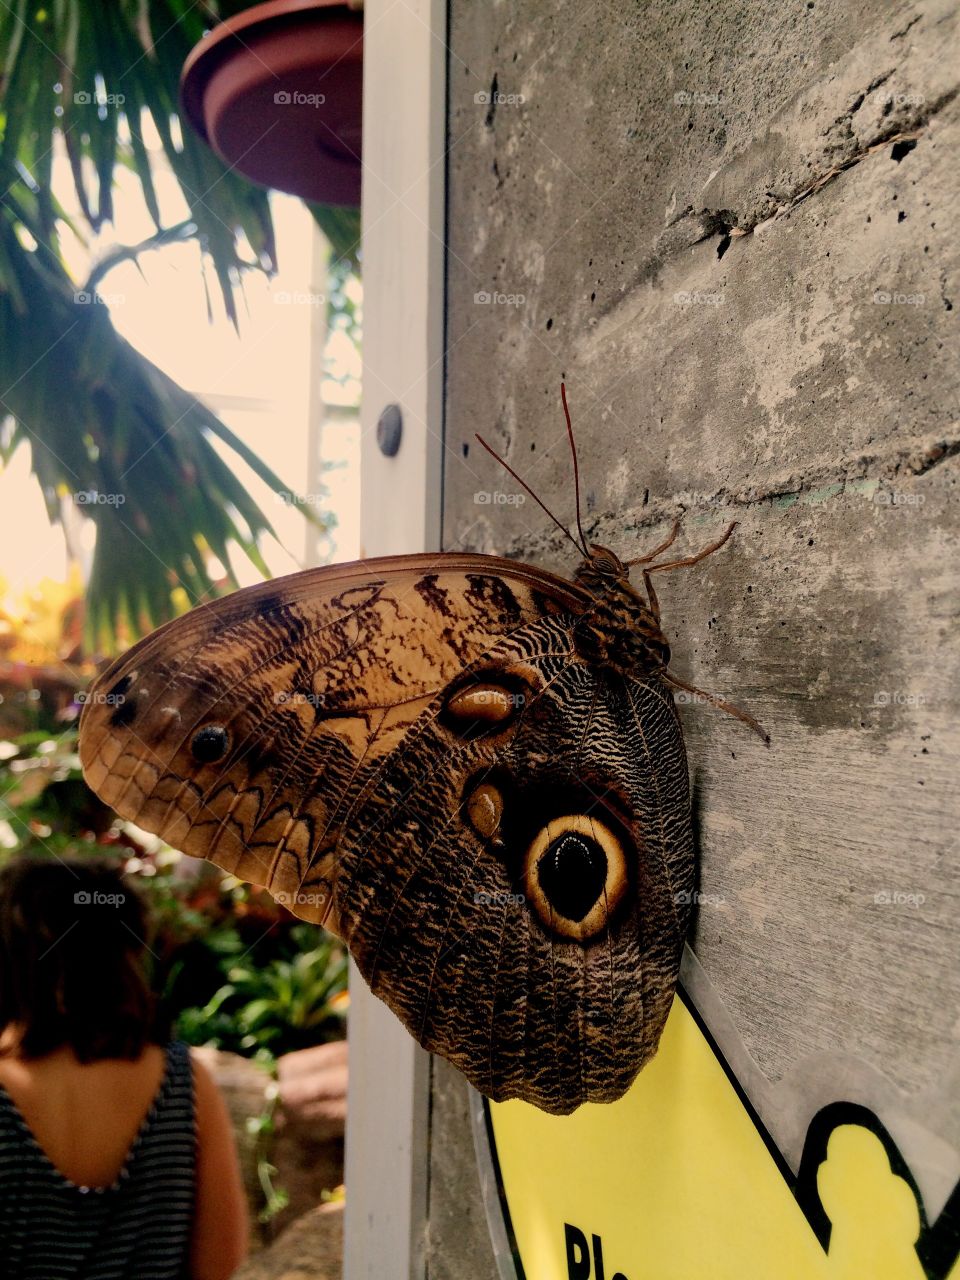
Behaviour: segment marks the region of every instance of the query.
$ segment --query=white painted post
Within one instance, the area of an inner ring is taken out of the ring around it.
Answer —
[[[361,524],[364,556],[435,549],[439,542],[442,413],[446,34],[446,8],[442,0],[367,0],[364,17],[363,188],[362,196],[364,305],[361,476]],[[344,1275],[347,1280],[417,1280],[424,1275],[429,1060],[386,1007],[376,1000],[351,968],[350,1067],[346,1153],[347,1200]],[[378,448],[376,425],[382,410],[393,403],[402,413],[402,441],[396,457],[386,458]]]

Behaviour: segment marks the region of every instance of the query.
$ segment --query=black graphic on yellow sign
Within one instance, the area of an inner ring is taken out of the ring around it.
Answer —
[[[487,1106],[487,1124],[514,1269],[521,1280],[960,1280],[960,1187],[932,1226],[927,1223],[910,1171],[892,1139],[870,1110],[842,1101],[821,1109],[809,1126],[798,1173],[794,1176],[765,1132],[692,1009],[682,997],[675,1001],[657,1056],[618,1104],[584,1106],[568,1117],[551,1116],[518,1101]]]

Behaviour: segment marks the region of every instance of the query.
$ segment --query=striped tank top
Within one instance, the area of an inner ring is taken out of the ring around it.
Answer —
[[[5,1280],[181,1280],[189,1275],[189,1246],[195,1187],[195,1134],[193,1076],[188,1046],[175,1041],[167,1046],[165,1073],[153,1102],[115,1182],[107,1188],[87,1188],[71,1182],[49,1160],[6,1091],[0,1085],[0,1272]]]

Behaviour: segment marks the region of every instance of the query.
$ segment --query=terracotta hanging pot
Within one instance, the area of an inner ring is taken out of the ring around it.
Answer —
[[[261,185],[332,205],[360,206],[363,18],[357,7],[329,0],[270,0],[242,12],[216,27],[188,56],[181,79],[181,101],[186,120],[227,164]]]

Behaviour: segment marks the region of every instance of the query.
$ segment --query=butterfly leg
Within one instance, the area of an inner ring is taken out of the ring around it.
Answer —
[[[682,567],[688,567],[696,564],[715,552],[727,542],[738,522],[734,521],[728,527],[724,533],[718,540],[691,556],[666,563],[652,565],[645,571],[645,575],[655,572],[667,571]]]
[[[668,671],[661,676],[665,681],[675,688],[683,690],[703,699],[712,705],[738,719],[752,729],[766,745],[770,745],[770,737],[757,720],[735,705],[717,696],[681,680]]]
[[[630,560],[625,563],[629,566],[648,564],[673,544],[678,536],[681,525],[681,517],[675,519],[671,531],[663,542],[647,555]]]
[[[645,569],[642,574],[646,592],[648,597],[648,602],[650,610],[655,620],[659,625],[660,619],[660,608],[658,599],[649,571]]]

